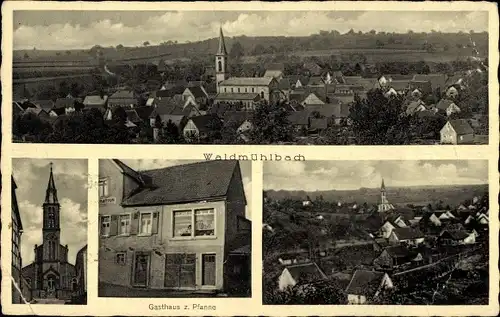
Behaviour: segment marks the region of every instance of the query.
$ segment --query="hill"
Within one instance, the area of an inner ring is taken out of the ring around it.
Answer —
[[[386,189],[388,198],[391,203],[404,205],[408,204],[421,205],[442,201],[444,205],[456,206],[463,202],[464,197],[471,197],[481,195],[488,191],[488,184],[482,185],[464,185],[404,187],[387,187]],[[374,204],[378,203],[380,195],[380,188],[362,188],[357,190],[340,190],[318,191],[311,192],[301,191],[269,190],[265,191],[268,198],[276,200],[281,200],[286,198],[297,199],[304,199],[308,196],[313,200],[318,197],[322,196],[324,200],[332,202],[352,202]]]
[[[254,61],[251,57],[273,54],[282,54],[286,56],[304,57],[361,53],[366,55],[369,62],[413,59],[440,61],[462,59],[472,55],[473,51],[471,41],[475,41],[477,50],[485,58],[488,51],[488,32],[468,34],[464,33],[443,33],[439,32],[425,33],[359,33],[351,32],[344,34],[334,31],[320,31],[319,33],[304,37],[287,37],[281,36],[255,37],[239,36],[225,39],[227,47],[230,52],[235,42],[241,43],[242,53],[248,62]],[[112,61],[131,60],[136,59],[154,61],[161,59],[197,58],[212,57],[218,46],[218,37],[205,40],[187,43],[178,43],[167,41],[157,45],[148,45],[141,47],[127,47],[125,43],[116,47],[100,47],[98,42],[92,49],[62,50],[15,50],[13,56],[14,63],[24,63],[34,61],[43,61],[55,63],[74,61],[86,63],[90,60],[88,56],[95,57],[98,47],[105,59]]]

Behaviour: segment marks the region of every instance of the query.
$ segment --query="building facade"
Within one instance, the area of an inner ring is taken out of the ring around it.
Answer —
[[[42,245],[34,247],[35,258],[33,262],[22,269],[22,274],[31,288],[32,297],[38,301],[45,299],[65,301],[71,301],[72,293],[77,289],[78,283],[75,274],[75,267],[68,262],[68,247],[60,244],[60,237],[61,233],[60,222],[60,205],[58,199],[51,163],[49,179],[46,194],[45,201],[43,204],[43,226],[42,231],[43,241]]]
[[[219,292],[227,292],[241,284],[250,284],[250,221],[245,218],[246,203],[238,161],[214,161],[175,166],[156,170],[137,172],[119,160],[99,160],[100,209],[99,283],[104,287],[108,284],[132,288]]]
[[[13,177],[11,179],[11,208],[12,230],[12,256],[11,275],[13,280],[12,283],[12,303],[15,304],[23,303],[22,295],[24,291],[23,289],[25,285],[24,285],[21,272],[22,265],[21,248],[21,239],[23,228],[18,206],[16,192],[17,186]]]
[[[394,209],[394,206],[391,204],[389,202],[386,195],[386,190],[383,178],[382,180],[381,189],[381,195],[380,202],[378,205],[378,212],[387,212]]]

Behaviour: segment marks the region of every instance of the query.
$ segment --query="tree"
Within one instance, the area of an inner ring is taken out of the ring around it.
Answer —
[[[291,141],[292,137],[292,127],[288,119],[288,114],[285,109],[277,104],[270,104],[263,102],[256,106],[252,120],[254,126],[250,134],[252,142],[256,144],[266,144]]]
[[[148,41],[146,41],[142,44],[146,47],[150,45],[150,42]]]
[[[264,54],[266,50],[262,44],[257,44],[252,51],[252,55],[260,55]]]
[[[232,46],[229,56],[235,59],[240,59],[243,55],[244,57],[244,49],[240,42],[238,41],[236,41]]]
[[[385,45],[384,44],[381,40],[377,39],[376,42],[376,46],[377,48],[381,48]]]
[[[121,44],[120,44],[116,46],[116,49],[119,50],[123,49],[125,47]]]
[[[180,136],[179,129],[172,121],[173,120],[168,120],[165,126],[163,135],[163,139],[164,143],[172,144],[176,144],[180,142],[181,140]]]
[[[28,53],[25,53],[24,56],[25,59],[29,59],[29,57]]]
[[[67,56],[71,55],[71,51],[69,50],[68,49],[65,53],[67,54],[65,55],[69,55]]]

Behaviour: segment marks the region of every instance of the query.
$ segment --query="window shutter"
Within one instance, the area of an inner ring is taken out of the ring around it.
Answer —
[[[152,234],[157,234],[158,232],[159,216],[159,212],[155,212],[153,213],[152,226]]]
[[[114,236],[118,234],[118,217],[117,215],[113,215],[111,216],[110,229],[110,236]]]
[[[130,234],[136,235],[138,233],[139,221],[139,212],[134,212],[132,215],[131,223]]]

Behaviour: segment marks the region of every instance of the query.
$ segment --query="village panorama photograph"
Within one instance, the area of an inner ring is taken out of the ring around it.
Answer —
[[[489,305],[489,206],[487,161],[479,160],[444,161],[323,161],[264,163],[263,222],[262,226],[263,280],[263,305],[323,305],[327,304],[374,305]]]
[[[455,144],[488,144],[488,11],[71,11],[14,11],[13,20],[13,81],[12,142],[43,143],[176,144],[312,144],[316,145]]]
[[[231,160],[208,161],[164,160],[136,160],[102,159],[99,163],[99,212],[98,297],[184,298],[199,297],[251,297],[251,162]]]

